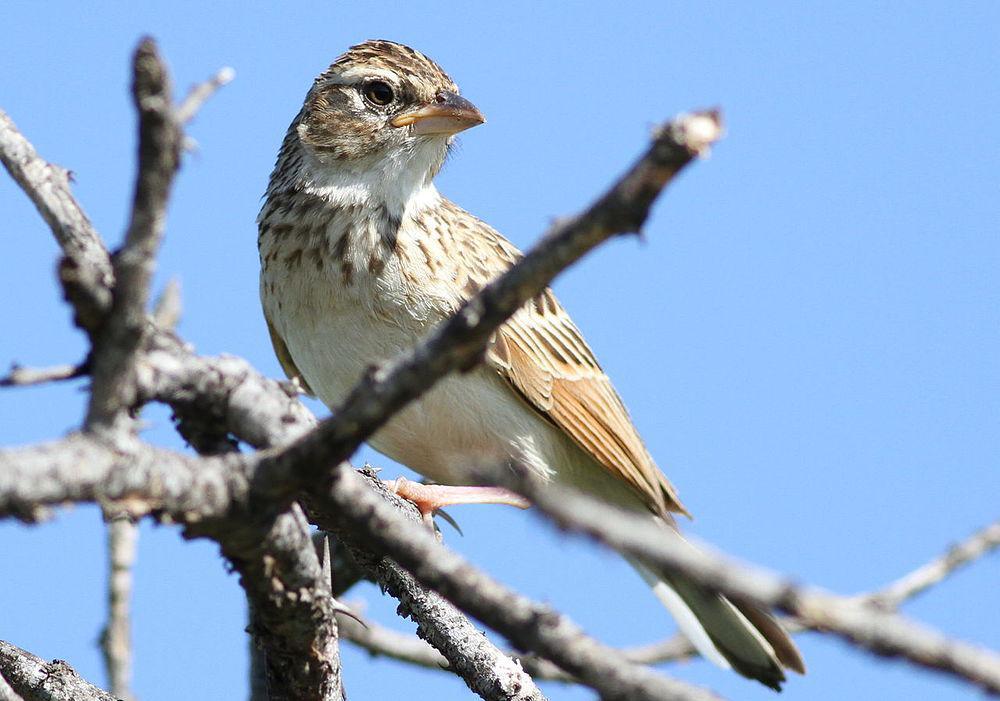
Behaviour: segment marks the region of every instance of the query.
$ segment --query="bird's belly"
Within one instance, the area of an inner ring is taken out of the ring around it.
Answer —
[[[574,450],[560,433],[524,403],[493,369],[482,367],[469,372],[450,375],[397,414],[367,442],[378,451],[434,481],[449,484],[469,484],[475,470],[489,470],[512,459],[523,463],[546,478],[554,471],[554,465]],[[360,305],[328,302],[322,305],[283,306],[275,321],[300,373],[319,398],[335,412],[369,367],[397,356],[415,345],[433,324],[383,318]]]
[[[367,442],[378,451],[434,481],[445,484],[471,484],[477,474],[515,460],[544,479],[557,479],[624,506],[642,505],[635,492],[528,405],[494,369],[484,366],[465,373],[454,373],[438,382],[432,389],[400,411]],[[388,296],[337,288],[320,277],[308,278],[286,275],[275,285],[266,272],[261,294],[268,317],[277,329],[305,382],[334,413],[370,366],[389,360],[412,348],[443,315],[433,312],[413,315],[414,306]]]

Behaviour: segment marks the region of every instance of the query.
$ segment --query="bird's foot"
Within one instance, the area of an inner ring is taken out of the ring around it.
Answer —
[[[509,490],[500,487],[429,485],[413,482],[402,477],[384,482],[388,489],[399,496],[415,504],[426,524],[433,525],[433,516],[435,512],[447,506],[463,504],[500,504],[513,506],[523,509],[530,508],[530,503],[525,498]]]

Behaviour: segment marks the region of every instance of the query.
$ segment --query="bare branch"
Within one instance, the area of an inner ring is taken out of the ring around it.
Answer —
[[[49,663],[5,641],[0,641],[0,675],[24,701],[116,701],[114,696],[82,680],[66,662],[55,660]]]
[[[300,509],[295,505],[291,511],[278,517],[272,526],[256,544],[243,542],[243,538],[252,536],[255,529],[243,528],[243,537],[222,541],[223,551],[238,569],[252,609],[251,633],[256,643],[263,649],[269,701],[294,701],[298,699],[315,699],[323,701],[341,701],[343,694],[338,644],[338,630],[334,613],[336,606],[311,540],[308,525]]]
[[[30,446],[0,450],[0,518],[13,517],[28,521],[38,520],[38,509],[73,502],[99,503],[108,508],[112,506],[135,517],[152,513],[197,527],[225,517],[231,510],[248,504],[248,488],[239,455],[227,455],[211,458],[197,458],[139,443],[130,451],[114,449],[90,434],[73,433],[61,440]]]
[[[111,693],[124,701],[129,701],[134,698],[131,689],[132,667],[131,618],[132,569],[135,559],[138,534],[137,526],[126,516],[113,517],[108,526],[109,577],[108,588],[109,605],[107,622],[100,638],[100,644]]]
[[[364,625],[345,617],[338,619],[341,636],[375,656],[383,656],[427,668],[446,670],[448,666],[448,660],[429,644],[416,636],[400,633],[367,620]]]
[[[394,562],[385,558],[373,557],[350,528],[345,528],[338,512],[309,501],[310,518],[322,528],[333,531],[351,550],[355,560],[370,571],[373,579],[386,591],[400,602],[399,613],[417,622],[417,634],[442,654],[449,670],[462,678],[471,690],[487,701],[544,701],[545,697],[517,662],[498,648],[456,608],[442,597],[418,584],[411,575]],[[371,498],[378,499],[412,530],[426,531],[416,508],[410,503],[389,492],[372,471],[366,469],[361,472],[378,495],[370,494]]]
[[[176,278],[170,278],[154,305],[153,314],[153,323],[156,328],[169,332],[174,331],[180,319],[182,306],[180,284]]]
[[[815,588],[804,587],[759,568],[733,564],[723,557],[688,547],[676,533],[656,527],[648,518],[621,510],[564,487],[547,485],[543,488],[525,479],[518,488],[562,528],[584,533],[616,550],[634,555],[664,567],[680,571],[690,579],[733,598],[750,599],[765,607],[778,609],[799,618],[809,627],[833,633],[855,645],[881,656],[901,657],[919,666],[940,671],[995,692],[1000,692],[1000,653],[952,639],[894,613],[886,612],[852,598],[836,596]]]
[[[566,617],[509,589],[472,566],[460,556],[440,545],[427,529],[414,528],[412,522],[372,490],[371,485],[347,466],[341,465],[334,470],[326,488],[312,491],[312,497],[320,509],[338,519],[337,534],[370,553],[384,553],[404,567],[423,585],[439,592],[457,606],[501,633],[520,649],[536,653],[552,661],[600,693],[602,699],[663,700],[669,699],[704,700],[719,698],[712,693],[661,676],[647,669],[630,664],[619,652],[592,639]]]
[[[152,40],[146,37],[139,45],[134,55],[132,94],[139,117],[138,171],[130,221],[123,246],[112,258],[116,282],[110,311],[93,340],[91,395],[85,423],[86,429],[99,431],[107,439],[119,441],[130,420],[125,411],[135,405],[137,394],[133,377],[134,366],[147,322],[146,308],[156,252],[162,237],[167,201],[174,176],[179,165],[183,133],[174,113],[168,74]]]
[[[268,651],[268,668],[272,697],[340,699],[339,659],[336,655],[336,630],[330,594],[310,539],[308,527],[299,511],[281,515],[270,524],[250,505],[248,481],[240,455],[232,454],[199,459],[137,443],[132,450],[115,449],[90,434],[74,434],[65,439],[45,445],[0,451],[0,515],[37,519],[39,506],[86,501],[99,503],[107,511],[137,517],[148,513],[183,524],[186,537],[210,537],[221,545],[223,552],[241,574],[241,582],[255,606],[255,636]]]
[[[894,610],[910,599],[942,581],[958,569],[988,554],[1000,545],[1000,521],[983,528],[942,555],[919,567],[890,584],[870,593],[849,598],[854,601],[865,602],[886,609]],[[417,639],[379,626],[368,620],[367,627],[341,623],[341,633],[343,638],[377,656],[384,656],[428,668],[441,668],[442,658],[436,650]],[[650,644],[621,649],[622,655],[632,663],[649,665],[697,657],[699,653],[685,636],[679,634],[670,638]],[[580,683],[575,678],[543,659],[532,656],[521,656],[520,660],[524,668],[533,678],[570,683]],[[785,617],[781,621],[783,627],[791,632],[819,629],[793,617]]]
[[[179,123],[185,124],[191,121],[204,104],[216,91],[230,82],[235,78],[235,71],[230,67],[223,67],[207,80],[193,86],[176,110],[176,118]]]
[[[887,609],[896,609],[905,601],[919,594],[943,580],[959,568],[985,555],[1000,546],[1000,520],[982,529],[940,556],[909,573],[883,588],[865,597],[871,603]]]
[[[144,400],[156,400],[172,406],[178,421],[196,425],[197,431],[230,433],[254,447],[261,448],[282,444],[300,436],[316,424],[315,416],[287,388],[287,384],[263,376],[244,360],[233,356],[205,357],[198,356],[171,334],[160,332],[150,337],[150,349],[137,367],[138,383]]]
[[[30,368],[17,365],[13,365],[9,373],[0,379],[0,387],[24,387],[78,378],[86,374],[86,365],[60,365],[47,368]]]
[[[2,670],[0,670],[0,701],[24,701],[23,697],[16,693],[10,685],[6,681],[2,675]]]
[[[73,302],[77,315],[77,323],[85,327],[93,327],[111,303],[111,289],[113,282],[112,266],[106,251],[90,221],[71,193],[69,185],[71,177],[69,171],[42,159],[7,114],[0,110],[0,159],[11,176],[32,200],[42,217],[49,226],[66,257],[60,268],[61,278],[76,281],[67,291]]]

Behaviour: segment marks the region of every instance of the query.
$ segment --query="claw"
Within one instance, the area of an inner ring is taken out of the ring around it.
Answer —
[[[434,515],[438,516],[455,529],[460,536],[464,537],[464,533],[455,519],[442,509],[437,509],[434,513]]]
[[[388,489],[399,496],[412,502],[419,510],[424,521],[433,527],[433,514],[446,506],[464,504],[502,504],[524,509],[530,508],[530,502],[514,492],[498,487],[454,486],[416,483],[401,477],[385,483]],[[442,517],[462,533],[451,517],[446,514]]]

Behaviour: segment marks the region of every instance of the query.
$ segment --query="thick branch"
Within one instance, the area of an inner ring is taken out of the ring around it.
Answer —
[[[298,700],[341,701],[343,695],[334,600],[311,540],[308,525],[300,509],[295,505],[290,512],[279,516],[263,535],[256,528],[241,528],[243,538],[231,537],[222,542],[222,551],[240,573],[252,610],[250,631],[256,644],[263,648],[269,701],[294,701]],[[256,534],[256,543],[242,541]]]
[[[116,701],[114,696],[82,680],[66,662],[55,660],[49,663],[7,642],[0,641],[0,673],[14,691],[25,701]]]
[[[171,406],[178,421],[191,427],[192,431],[231,433],[257,449],[287,443],[316,425],[316,418],[297,398],[296,392],[284,383],[263,376],[244,360],[233,356],[203,357],[196,354],[172,334],[157,331],[150,338],[148,351],[137,366],[138,382],[144,400],[156,400]]]
[[[0,518],[11,517],[32,521],[44,516],[44,507],[74,502],[88,502],[114,506],[135,516],[153,513],[196,526],[224,516],[248,503],[248,489],[240,455],[230,455],[213,458],[197,458],[141,444],[130,451],[116,450],[91,435],[74,433],[61,440],[32,446],[0,450]]]
[[[195,458],[141,444],[130,451],[115,449],[89,434],[74,434],[64,440],[39,446],[0,451],[0,516],[38,519],[40,507],[71,502],[96,502],[108,512],[136,517],[149,513],[184,525],[187,537],[209,537],[216,541],[240,573],[242,583],[254,605],[259,625],[254,634],[267,649],[269,670],[273,672],[272,697],[340,700],[339,662],[335,654],[336,634],[330,594],[310,540],[308,526],[298,511],[281,515],[272,521],[255,512],[249,500],[248,478],[239,454],[205,458]]]

